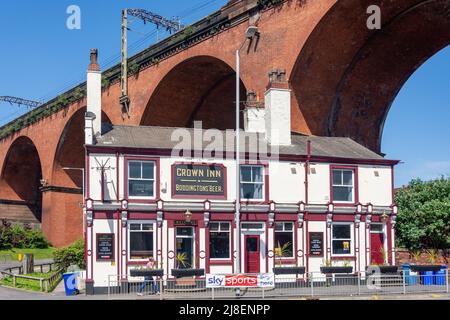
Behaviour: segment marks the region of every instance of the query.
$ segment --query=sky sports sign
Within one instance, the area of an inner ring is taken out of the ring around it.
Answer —
[[[253,274],[249,275],[243,274],[230,274],[226,275],[210,274],[206,274],[206,288],[231,287],[253,287],[266,288],[271,287],[272,289],[275,285],[274,278],[274,273],[263,273],[259,274]]]

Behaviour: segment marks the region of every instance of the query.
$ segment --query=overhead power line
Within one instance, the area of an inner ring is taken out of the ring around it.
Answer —
[[[42,105],[42,103],[37,101],[30,100],[17,97],[7,96],[0,96],[0,102],[2,101],[7,102],[11,104],[23,105],[28,107],[31,108],[35,108],[41,105]]]

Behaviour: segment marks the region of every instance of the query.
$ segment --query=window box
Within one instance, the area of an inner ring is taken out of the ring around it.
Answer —
[[[370,274],[373,274],[377,272],[378,271],[382,274],[393,274],[397,273],[398,269],[398,266],[379,265],[371,265],[366,267],[366,272]]]
[[[328,274],[340,273],[344,273],[348,274],[353,273],[353,267],[351,266],[328,266],[326,267],[320,267],[320,269],[321,273]]]
[[[442,266],[443,265],[411,265],[411,271],[416,272],[421,272],[432,271],[436,272],[441,270]]]
[[[301,266],[297,266],[299,267],[273,267],[273,272],[275,275],[286,274],[304,274],[305,272],[305,267]]]
[[[130,269],[130,276],[135,277],[154,277],[152,276],[158,277],[162,277],[164,274],[164,270],[162,269]]]
[[[177,278],[195,276],[203,276],[205,275],[205,271],[203,268],[201,269],[186,268],[182,268],[180,269],[172,269],[171,272],[172,276],[173,276]]]

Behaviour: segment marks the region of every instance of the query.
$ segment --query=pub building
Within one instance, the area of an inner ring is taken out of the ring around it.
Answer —
[[[203,141],[199,148],[180,148],[180,135],[192,138],[191,144],[195,146],[194,136],[206,132],[197,128],[183,128],[128,126],[115,125],[108,127],[101,125],[101,75],[91,63],[87,78],[87,111],[85,119],[86,178],[86,200],[84,233],[86,245],[86,286],[88,294],[104,293],[108,289],[108,276],[115,276],[123,282],[132,281],[130,270],[146,264],[149,257],[153,257],[158,267],[164,270],[163,280],[174,279],[181,269],[195,269],[200,273],[190,276],[203,278],[205,274],[234,274],[236,267],[236,247],[240,247],[240,268],[242,273],[272,273],[274,267],[304,267],[306,272],[321,272],[320,267],[331,264],[336,266],[351,265],[353,273],[363,271],[371,264],[394,264],[394,227],[397,210],[393,196],[393,168],[399,161],[388,160],[348,138],[295,135],[290,130],[291,92],[283,77],[271,76],[266,92],[264,108],[247,105],[244,114],[244,128],[241,132],[240,193],[240,227],[237,235],[235,215],[237,183],[234,146],[224,139],[222,152],[197,152],[209,144]],[[251,143],[264,150],[276,149],[278,154],[252,159]],[[303,273],[277,277],[304,277]],[[216,134],[226,137],[226,132],[215,130]],[[283,248],[280,255],[277,247]]]

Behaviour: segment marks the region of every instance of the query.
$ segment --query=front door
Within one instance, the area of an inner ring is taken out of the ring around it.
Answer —
[[[385,263],[384,237],[383,228],[383,224],[372,224],[370,228],[370,250],[371,264],[381,265]]]
[[[176,264],[178,268],[194,268],[194,258],[193,260],[194,252],[194,227],[176,227],[176,254],[177,252],[176,260]]]
[[[260,243],[259,235],[245,235],[245,273],[260,273],[260,248],[259,241]]]

